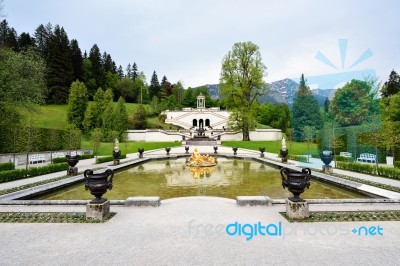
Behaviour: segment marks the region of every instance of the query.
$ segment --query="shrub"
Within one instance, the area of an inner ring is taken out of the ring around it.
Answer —
[[[112,156],[105,156],[103,157],[98,157],[96,160],[96,164],[107,162],[115,160],[114,159],[114,157]],[[120,155],[120,158],[118,159],[122,159],[126,158],[126,155]]]
[[[52,164],[40,167],[36,167],[28,168],[28,170],[24,169],[19,169],[4,171],[0,172],[0,183],[2,183],[21,179],[52,173],[67,170],[69,164],[65,163],[59,163],[57,164]]]
[[[288,154],[287,157],[289,159],[302,162],[307,163],[308,163],[308,158],[306,156],[296,155],[292,155]]]
[[[352,162],[355,160],[351,157],[349,157],[339,156],[338,155],[335,157],[336,161],[351,162]]]
[[[400,161],[395,161],[394,163],[394,167],[399,168],[400,168]]]
[[[10,162],[11,163],[6,163],[0,164],[0,171],[14,170],[15,168],[14,164]]]

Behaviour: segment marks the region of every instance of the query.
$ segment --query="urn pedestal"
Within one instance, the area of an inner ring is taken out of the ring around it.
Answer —
[[[233,149],[234,155],[235,157],[237,154],[237,152],[238,148],[236,147],[231,148]]]
[[[281,162],[282,162],[286,163],[287,161],[288,149],[283,150],[281,149],[280,148]]]
[[[306,201],[298,202],[294,202],[289,199],[286,199],[286,214],[289,218],[296,219],[304,219],[309,218],[309,206],[307,202]]]
[[[86,218],[89,219],[98,220],[102,220],[108,216],[110,212],[110,201],[108,200],[104,201],[106,202],[98,203],[88,203],[86,206]]]
[[[260,157],[263,158],[264,158],[265,147],[260,147],[259,149],[260,153]]]
[[[144,148],[138,148],[139,158],[143,158]]]

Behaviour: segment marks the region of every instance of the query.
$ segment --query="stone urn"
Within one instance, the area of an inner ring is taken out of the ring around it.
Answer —
[[[113,150],[113,156],[115,160],[118,160],[119,159],[121,155],[121,151],[119,150],[117,151]]]
[[[144,148],[138,148],[139,158],[143,158]]]
[[[101,197],[107,192],[108,189],[112,190],[112,183],[114,174],[113,170],[109,169],[108,168],[105,172],[101,173],[94,174],[92,169],[88,169],[84,171],[85,186],[85,190],[90,190],[90,193],[96,197],[96,199],[92,200],[91,203],[102,203],[106,201],[107,199]]]
[[[231,148],[233,149],[234,155],[237,155],[237,152],[238,148],[236,147]]]
[[[170,147],[166,147],[165,150],[167,152],[167,156],[171,155],[169,153],[171,149]]]
[[[67,175],[73,176],[78,174],[78,168],[76,166],[80,159],[80,157],[81,156],[77,155],[72,156],[67,154],[66,156],[66,160],[69,166],[67,170]]]
[[[300,202],[304,201],[301,197],[300,199],[300,194],[304,192],[305,188],[309,188],[310,186],[311,170],[308,168],[303,168],[301,172],[300,172],[286,168],[282,168],[280,172],[281,173],[282,181],[282,185],[284,189],[287,187],[289,191],[293,193],[293,197],[289,197],[289,199],[293,202]]]
[[[214,150],[214,154],[217,154],[218,146],[214,146],[213,148]]]
[[[284,149],[280,149],[281,161],[283,162],[287,162],[288,149],[282,150]]]
[[[66,160],[69,166],[71,167],[75,167],[79,161],[80,160],[80,156],[78,155],[70,156],[72,155],[66,155]]]
[[[259,149],[260,153],[260,157],[264,158],[262,157],[264,157],[265,147],[260,147]]]
[[[185,146],[185,153],[188,154],[189,154],[189,146]]]
[[[330,165],[333,159],[333,155],[332,151],[326,150],[321,152],[320,157],[324,164],[322,168],[323,172],[326,173],[332,173],[332,167]]]
[[[326,150],[327,151],[322,151],[320,155],[320,157],[324,164],[327,166],[332,162],[333,158],[333,156],[332,151]]]
[[[113,159],[114,157],[113,164],[115,165],[119,165],[120,161],[120,159],[119,159],[121,155],[121,151],[119,150],[113,150]]]

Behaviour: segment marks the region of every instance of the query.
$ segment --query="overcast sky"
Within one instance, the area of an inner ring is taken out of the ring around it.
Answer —
[[[38,25],[50,23],[64,27],[70,40],[77,39],[82,51],[89,51],[95,42],[102,51],[111,54],[113,60],[125,70],[128,63],[136,62],[140,71],[143,71],[149,80],[154,69],[160,80],[165,74],[170,82],[183,81],[185,87],[219,83],[222,58],[232,47],[235,42],[251,41],[259,46],[264,63],[267,67],[268,75],[265,80],[269,82],[285,78],[297,78],[303,73],[307,76],[345,72],[369,48],[373,55],[350,70],[375,69],[380,80],[386,81],[392,69],[400,73],[400,0],[362,0],[358,1],[346,0],[327,1],[317,0],[184,0],[73,0],[64,1],[44,0],[4,0],[4,10],[9,26],[14,27],[18,34],[25,32],[33,34]],[[337,39],[348,39],[345,64],[343,70]],[[335,69],[314,59],[318,50],[339,68]]]

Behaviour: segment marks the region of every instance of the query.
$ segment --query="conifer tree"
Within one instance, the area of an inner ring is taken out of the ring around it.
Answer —
[[[316,129],[320,129],[323,125],[318,103],[307,84],[303,73],[300,80],[299,88],[294,99],[292,111],[292,117],[291,122],[293,130],[293,139],[296,141],[302,141],[304,138],[304,127],[308,126]]]
[[[72,39],[71,42],[70,46],[71,52],[71,57],[73,69],[73,80],[78,80],[83,81],[83,60],[82,53],[79,47],[78,41],[76,39]]]
[[[383,88],[382,86],[381,94],[383,98],[387,98],[391,96],[392,95],[398,94],[400,91],[400,77],[395,70],[392,70],[389,77],[388,81],[385,82]]]
[[[152,76],[149,88],[149,97],[151,100],[155,96],[159,97],[160,93],[161,86],[160,85],[156,72],[154,71]]]
[[[132,80],[135,81],[138,75],[138,69],[136,63],[134,62],[131,71],[132,69]]]
[[[68,102],[67,117],[68,123],[76,127],[76,128],[83,129],[83,125],[82,124],[85,116],[85,112],[87,107],[88,101],[87,90],[85,84],[79,81],[76,81],[71,84],[71,87]]]
[[[48,48],[47,67],[47,85],[48,89],[47,102],[50,103],[65,103],[68,97],[69,89],[73,80],[73,70],[70,46],[69,40],[67,35],[63,28],[58,25],[56,25],[53,33],[49,40]]]
[[[115,111],[115,116],[114,114],[115,119],[114,124],[114,130],[118,131],[119,135],[120,139],[121,138],[123,133],[128,129],[128,116],[126,108],[124,99],[121,97],[119,97],[117,105]]]
[[[88,59],[91,61],[92,69],[92,74],[94,79],[96,83],[94,90],[99,87],[104,87],[105,78],[105,74],[102,61],[102,58],[99,47],[95,43],[90,50]]]

